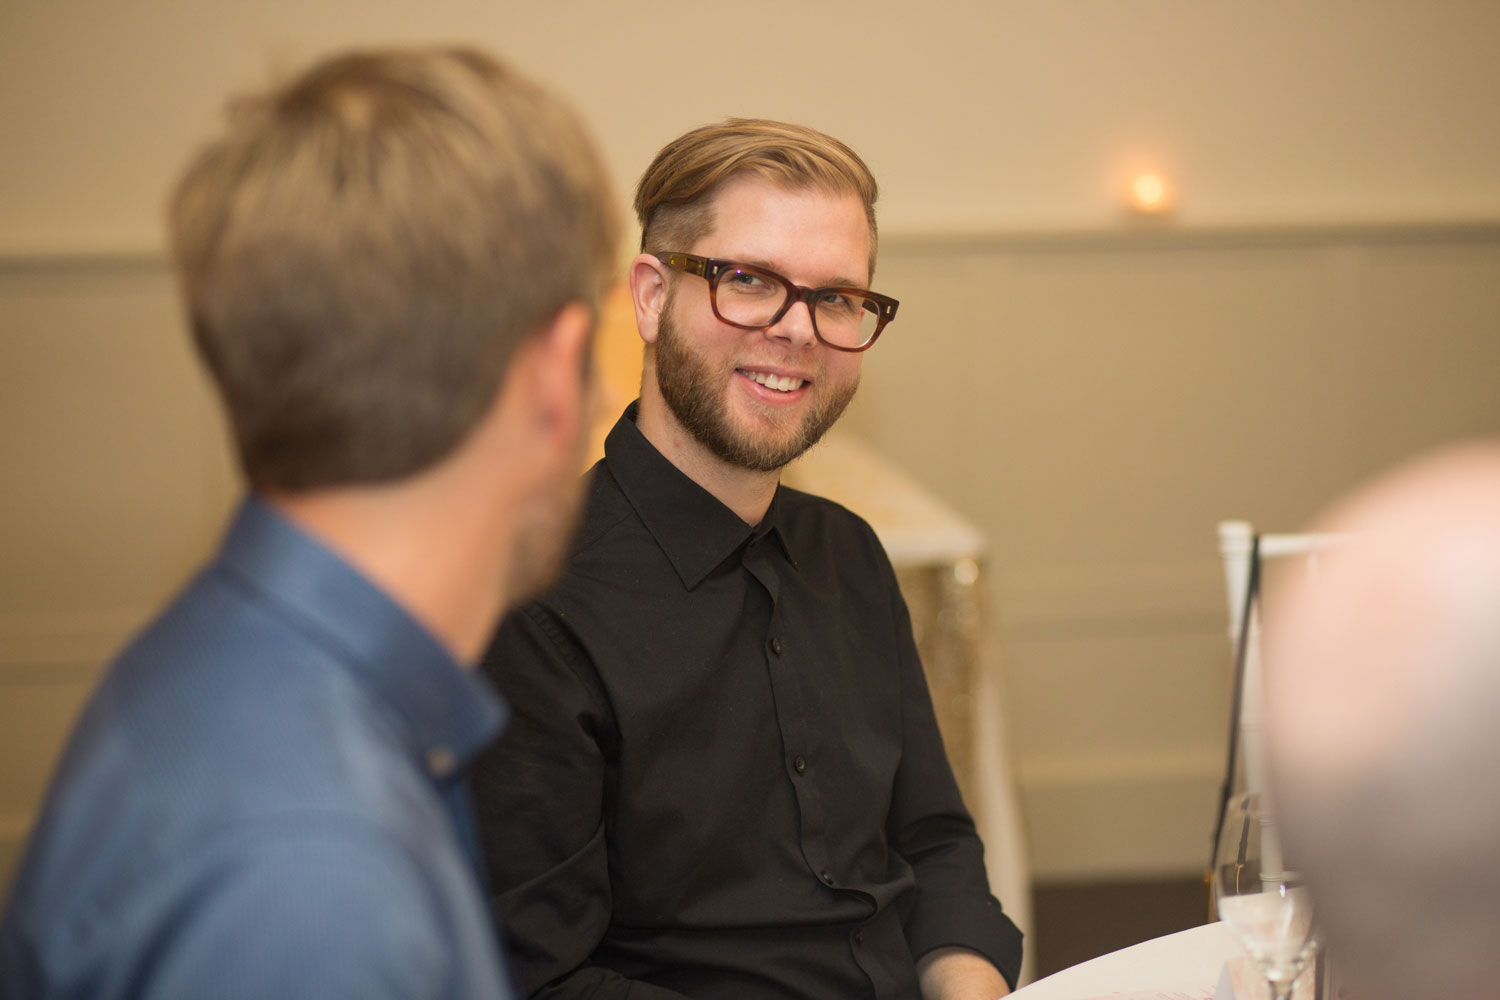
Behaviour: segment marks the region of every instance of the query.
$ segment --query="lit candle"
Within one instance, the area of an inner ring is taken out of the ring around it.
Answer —
[[[1161,175],[1154,173],[1142,173],[1135,178],[1130,187],[1128,199],[1129,206],[1133,211],[1144,214],[1161,214],[1172,208],[1172,191],[1169,182]]]

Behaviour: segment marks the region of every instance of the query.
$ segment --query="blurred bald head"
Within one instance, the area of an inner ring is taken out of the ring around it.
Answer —
[[[1452,1000],[1500,996],[1500,443],[1454,447],[1397,469],[1356,492],[1321,519],[1318,530],[1350,533],[1349,542],[1322,556],[1314,574],[1295,574],[1267,595],[1267,670],[1272,764],[1288,856],[1305,871],[1317,897],[1325,933],[1368,1000],[1439,996]]]

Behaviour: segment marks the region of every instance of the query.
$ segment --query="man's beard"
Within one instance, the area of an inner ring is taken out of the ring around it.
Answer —
[[[834,386],[821,398],[814,398],[812,406],[798,425],[778,433],[740,430],[733,425],[728,402],[728,383],[722,371],[713,370],[700,356],[693,354],[671,320],[672,304],[669,298],[659,321],[655,353],[655,378],[665,402],[683,428],[723,462],[755,472],[778,471],[813,446],[840,417],[856,393],[859,382],[857,377],[845,384]]]

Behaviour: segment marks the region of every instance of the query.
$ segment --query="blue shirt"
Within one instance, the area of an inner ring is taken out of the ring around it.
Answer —
[[[500,730],[507,709],[481,677],[459,665],[431,634],[342,560],[256,499],[241,508],[217,557],[113,663],[75,728],[24,857],[0,928],[0,997],[360,997],[507,997],[513,996],[479,878],[463,776],[464,765]]]

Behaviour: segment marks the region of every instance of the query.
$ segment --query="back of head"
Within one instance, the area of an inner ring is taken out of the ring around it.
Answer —
[[[1381,478],[1335,509],[1321,527],[1349,533],[1347,543],[1321,558],[1315,572],[1267,595],[1267,659],[1272,761],[1288,857],[1307,873],[1333,953],[1368,1000],[1433,996],[1453,1000],[1494,996],[1500,979],[1500,729],[1500,445],[1475,445],[1442,452]]]
[[[873,275],[876,252],[875,206],[879,187],[865,162],[846,144],[809,127],[762,119],[733,118],[691,130],[661,149],[638,183],[634,205],[642,230],[641,250],[648,253],[685,252],[713,229],[712,198],[727,179],[745,175],[758,176],[792,189],[815,188],[835,194],[855,193],[863,202],[870,231],[869,269]]]
[[[577,117],[559,99],[480,52],[459,48],[366,51],[325,60],[281,88],[236,103],[226,133],[199,154],[175,189],[170,208],[172,247],[196,343],[224,398],[243,468],[253,487],[288,491],[391,481],[422,471],[453,451],[491,405],[517,343],[571,301],[596,302],[615,260],[618,226],[606,171]]]

